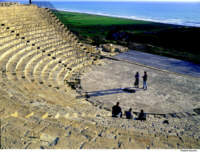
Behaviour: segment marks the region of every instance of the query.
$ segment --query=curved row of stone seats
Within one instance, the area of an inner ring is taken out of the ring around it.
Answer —
[[[58,66],[59,64],[59,62],[52,62],[47,66],[51,66],[47,69],[53,69],[49,71],[48,70],[44,71],[43,79],[45,80],[46,79],[50,80],[61,81],[63,85],[64,79],[64,77],[62,78],[55,76],[57,75],[61,72],[59,71],[66,70],[66,68],[73,68],[71,67],[70,66],[70,59],[72,64],[73,60],[74,62],[78,62],[76,61],[78,60],[76,55],[72,55],[71,57],[68,57],[68,63],[65,57],[65,59],[60,58],[58,61],[63,61],[62,64],[60,63],[63,67],[60,67],[59,65],[60,68],[59,69],[57,68],[52,68],[54,67],[58,67]],[[82,55],[83,57],[85,56],[83,55]],[[80,60],[83,61],[83,60],[84,59]],[[59,84],[61,84],[60,82]]]
[[[34,20],[27,17],[23,17],[25,18],[23,20],[20,16],[20,19],[18,19],[15,17],[14,17],[10,19],[9,19],[5,17],[6,18],[0,19],[0,26],[1,28],[5,28],[9,29],[11,26],[11,28],[13,27],[17,28],[16,27],[20,29],[21,28],[29,28],[33,27],[35,28],[39,27],[43,25],[49,25],[47,21],[44,21],[40,19],[39,22],[37,18],[35,19]]]
[[[30,118],[31,116],[33,117],[40,116],[37,118],[42,119],[42,118],[45,119],[43,116],[44,116],[44,114],[48,112],[49,115],[53,115],[54,118],[59,111],[60,114],[62,114],[61,110],[60,113],[59,110],[60,109],[54,110],[49,110],[49,108],[55,108],[55,106],[49,106],[45,101],[38,97],[37,96],[35,100],[33,96],[31,98],[27,96],[23,96],[23,92],[25,92],[26,91],[21,92],[20,90],[19,94],[16,94],[15,97],[18,97],[11,103],[10,104],[10,100],[2,100],[6,102],[4,103],[6,104],[2,103],[1,108],[6,108],[5,106],[7,105],[8,107],[8,104],[10,108],[7,108],[6,111],[4,114],[5,116],[9,116],[7,115],[15,113],[17,112],[18,114],[12,117],[19,117],[23,115],[25,119],[26,118]],[[34,102],[40,100],[44,102],[40,107],[32,107],[28,101],[30,101],[30,100]],[[5,98],[9,98],[9,96],[7,92],[5,92]],[[68,109],[68,112],[73,111],[73,109]],[[63,98],[59,98],[63,101],[65,101],[65,99]],[[30,115],[33,111],[34,115]],[[44,108],[43,105],[46,104],[46,105]],[[21,101],[17,100],[20,99]],[[51,94],[48,95],[51,96]],[[63,113],[66,114],[66,113],[67,112]],[[17,89],[16,87],[16,89],[15,92]]]
[[[54,51],[50,49],[46,48],[44,53],[43,51],[38,53],[38,51],[37,50],[30,52],[27,53],[23,55],[23,58],[22,56],[18,64],[19,66],[21,63],[21,62],[26,60],[30,62],[30,64],[32,59],[34,62],[38,62],[40,60],[46,56],[48,56],[53,53],[56,55],[57,50],[56,52],[54,49]],[[64,48],[67,49],[67,47],[70,47],[68,45]],[[34,57],[36,54],[37,56],[34,58]],[[59,47],[59,45],[57,45],[57,47]],[[39,60],[35,60],[38,58]],[[56,47],[56,45],[54,46]],[[56,48],[58,49],[60,48]]]
[[[65,72],[69,70],[70,69],[69,64],[69,63],[78,58],[79,57],[75,54],[70,54],[72,55],[68,55],[70,56],[66,58],[66,56],[59,59],[58,58],[58,62],[56,63],[61,63],[56,65],[52,68],[51,74],[50,72],[49,76],[51,80],[53,78],[58,79],[64,81],[63,80],[65,79],[59,79],[60,78],[55,75],[59,75],[62,71],[66,71]],[[84,55],[86,54],[82,53],[82,57],[84,57]]]
[[[39,61],[37,65],[36,63],[34,70],[33,68],[33,75],[36,76],[34,75],[38,76],[38,75],[42,76],[43,69],[44,70],[46,69],[44,68],[52,62],[56,64],[61,64],[62,61],[61,59],[63,58],[60,58],[58,62],[53,62],[55,61],[50,57],[49,58],[45,58]],[[63,51],[65,54],[69,52],[69,50],[66,50],[66,52]],[[44,82],[45,78],[44,80],[42,79],[39,81]],[[52,71],[52,69],[49,69],[49,71]],[[66,60],[66,55],[65,58]],[[59,63],[60,60],[61,62]]]
[[[0,7],[2,7],[6,6],[6,7],[15,5],[19,5],[19,3],[15,2],[0,2]]]
[[[41,82],[40,81],[43,83],[46,81],[50,81],[54,80],[57,81],[55,78],[52,79],[50,76],[51,74],[51,76],[56,74],[59,73],[55,71],[55,72],[52,70],[48,71],[50,72],[43,73],[45,77],[46,73],[49,77],[47,78],[50,78],[46,80],[46,77],[42,78],[40,76],[40,80],[37,81]],[[39,76],[37,75],[42,75],[40,74],[42,70],[40,69],[36,71],[35,70],[34,75]],[[68,60],[68,64],[73,63],[71,62],[76,62],[76,58],[74,57],[73,59],[72,56],[69,62]],[[62,80],[57,80],[60,81],[62,81],[62,83],[59,83],[63,85],[63,82],[64,78],[60,79]],[[42,64],[41,62],[40,64],[37,64],[41,66]],[[66,67],[71,67],[69,65]],[[60,69],[65,69],[63,67]],[[51,84],[52,86],[55,84]],[[44,67],[45,65],[46,64],[43,65]],[[55,63],[58,64],[60,63]],[[46,61],[48,61],[47,59]],[[65,62],[67,62],[66,60]],[[53,83],[55,83],[54,81]],[[47,83],[48,85],[48,82]]]
[[[44,32],[42,33],[41,34],[41,35],[46,32],[54,31],[55,29],[54,30],[53,26],[41,25],[43,26],[35,27],[30,27],[26,28],[28,27],[23,27],[23,26],[19,28],[16,26],[10,28],[10,29],[11,30],[6,32],[13,34],[16,34],[16,36],[20,36],[22,35],[26,36],[25,35],[35,34],[39,33],[38,34],[42,31]]]
[[[50,41],[48,37],[46,40],[46,41],[41,41],[46,39],[42,39],[40,40],[39,37],[36,39],[40,41],[35,42],[34,41],[34,46],[32,45],[27,45],[27,41],[24,42],[24,44],[21,40],[17,40],[15,38],[12,42],[13,42],[15,43],[11,46],[16,46],[17,49],[20,45],[26,45],[28,47],[36,48],[38,49],[36,50],[41,49],[36,46],[40,44],[41,48],[44,46],[46,46],[51,43],[53,43],[52,46],[54,46],[54,44],[61,44],[60,41],[56,40],[58,39],[53,40],[55,39],[50,39]],[[11,41],[8,41],[9,43],[4,43],[4,44],[1,48],[2,50],[0,51],[6,53],[10,51],[8,46],[10,46],[10,43]],[[42,43],[44,42],[44,44]],[[16,44],[15,42],[16,41]]]
[[[39,75],[41,74],[37,74],[35,75]],[[41,65],[40,63],[39,65]],[[39,71],[40,73],[40,70]],[[40,81],[39,80],[39,82],[40,82]]]
[[[31,28],[27,29],[28,30],[22,28],[21,30],[17,29],[16,28],[12,30],[13,29],[9,30],[1,30],[3,35],[2,34],[1,39],[5,39],[10,37],[11,36],[16,36],[18,38],[22,38],[22,37],[26,38],[25,36],[29,37],[33,36],[37,34],[42,36],[44,35],[48,35],[48,33],[46,32],[53,33],[51,32],[55,30],[54,29],[52,26],[51,28],[46,26],[41,27],[43,28],[39,27],[41,28],[29,29]],[[42,31],[44,32],[41,32]]]
[[[8,37],[1,37],[1,41],[3,41],[4,43],[4,41],[8,40],[9,43],[11,41],[12,43],[12,39],[9,38],[12,37],[12,36]],[[54,35],[53,35],[54,34],[56,33],[54,33],[52,34],[52,31],[51,33],[49,31],[49,34],[51,34],[53,36],[52,37],[56,36]],[[45,35],[49,37],[51,35],[45,34],[44,32]],[[41,33],[40,37],[44,34],[42,33]],[[6,45],[7,44],[3,45],[5,48]],[[13,39],[16,39],[14,36]],[[35,38],[38,39],[38,38],[39,37]],[[25,36],[24,39],[26,38]],[[35,36],[34,34],[33,36]],[[36,36],[37,36],[37,35],[36,34]],[[6,43],[7,42],[5,42],[5,43]]]
[[[52,35],[52,31],[51,33],[48,33],[55,37],[54,32]],[[46,34],[45,35],[49,37],[51,35]],[[30,42],[30,40],[26,41],[29,42]],[[42,32],[41,35],[39,34],[41,36],[42,36]],[[35,36],[35,34],[32,35]],[[38,38],[39,37],[35,38],[38,39]],[[44,38],[43,36],[42,38]],[[4,40],[6,40],[5,38]],[[25,40],[25,37],[24,38]]]
[[[61,39],[57,32],[55,31],[53,27],[51,28],[42,27],[45,29],[38,28],[36,31],[34,28],[34,30],[30,32],[25,30],[22,31],[24,32],[17,32],[20,33],[20,34],[21,35],[18,34],[18,37],[19,35],[22,39],[23,38],[28,40],[31,36],[35,36],[40,35],[41,37],[44,36],[48,36],[49,38],[49,35],[52,35],[52,30],[54,33],[54,37],[59,37]],[[13,32],[15,32],[14,29]]]
[[[23,25],[19,26],[18,24],[18,26],[14,25],[12,26],[6,27],[3,29],[2,27],[2,32],[6,32],[8,34],[18,34],[18,35],[15,36],[19,36],[19,35],[19,33],[24,34],[34,33],[38,33],[42,31],[55,31],[55,28],[52,26],[44,24],[39,25],[41,26],[29,26]],[[29,24],[28,22],[27,25]]]
[[[14,126],[14,129],[16,133],[17,134],[13,134],[13,140],[14,140],[18,143],[17,146],[23,146],[27,148],[30,148],[32,144],[26,143],[28,144],[19,144],[20,141],[23,137],[23,141],[33,136],[37,137],[44,133],[48,130],[48,126],[60,128],[59,131],[60,133],[62,127],[62,133],[66,132],[66,127],[69,123],[74,129],[72,132],[73,135],[75,131],[79,130],[78,132],[84,131],[84,127],[80,126],[78,119],[81,120],[82,117],[86,117],[90,116],[88,115],[86,110],[88,105],[84,105],[82,102],[81,108],[82,112],[77,115],[75,109],[76,106],[79,106],[80,103],[78,101],[75,106],[74,104],[74,110],[72,105],[71,109],[67,108],[62,108],[59,106],[50,106],[44,100],[44,104],[39,106],[34,106],[34,104],[36,105],[37,104],[37,100],[32,100],[33,104],[22,103],[18,104],[14,100],[6,102],[8,100],[4,100],[3,104],[2,102],[2,107],[5,107],[9,105],[10,109],[10,111],[6,111],[5,115],[4,122],[6,121],[7,123],[1,127],[3,127],[3,133],[5,134],[6,131],[9,131],[12,135],[12,131],[11,126]],[[4,146],[6,141],[4,136],[2,142]],[[9,136],[7,136],[6,139],[10,141],[12,138]],[[78,121],[76,126],[74,123],[76,119]],[[55,131],[54,129],[54,134],[58,135],[56,129]],[[91,108],[91,112],[95,112],[95,110]],[[23,101],[28,101],[29,99],[27,98]],[[59,99],[60,101],[65,100],[63,99]],[[85,120],[84,124],[87,123]],[[71,127],[67,129],[70,130]],[[83,141],[80,141],[80,145],[81,143]],[[70,119],[74,119],[75,120],[70,120]],[[71,101],[66,102],[67,103]],[[99,132],[101,131],[100,129]],[[16,145],[11,145],[14,146]]]
[[[2,62],[1,59],[5,59],[3,58],[7,56],[9,58],[10,57],[9,54],[16,51],[17,50],[19,50],[26,47],[26,45],[22,43],[21,44],[21,40],[16,40],[15,38],[12,42],[4,44],[6,45],[4,46],[2,46],[0,52],[1,53],[0,58],[0,62]]]
[[[22,70],[24,69],[19,67],[24,66],[28,63],[25,62],[27,62],[32,58],[34,58],[34,55],[38,55],[38,56],[44,57],[44,53],[41,54],[43,55],[39,55],[38,52],[38,50],[37,49],[33,49],[33,51],[31,51],[32,47],[30,47],[30,50],[21,50],[17,52],[9,59],[8,63],[12,63],[8,65],[12,65],[10,66],[13,68],[9,68],[9,66],[8,66],[7,70],[8,69],[7,71],[10,71],[9,69],[14,69],[11,71],[13,72],[14,72],[13,70],[20,71],[24,71]],[[44,46],[49,43],[48,42],[47,40],[47,43],[44,44]],[[46,50],[47,52],[46,53],[49,51],[47,50]],[[14,65],[12,64],[15,63]],[[53,47],[53,44],[52,45]]]
[[[52,60],[48,63],[47,63],[43,69],[44,70],[51,70],[53,67],[46,68],[49,66],[53,64],[54,67],[56,64],[62,64],[62,61],[66,60],[71,57],[74,57],[76,55],[74,51],[70,48],[68,49],[70,50],[64,49],[58,49],[60,50],[55,53],[57,54],[52,57],[49,57],[54,60]],[[44,73],[46,73],[45,71]]]
[[[2,25],[1,26],[9,25],[14,24],[19,25],[20,22],[22,22],[21,24],[23,24],[23,22],[27,22],[34,24],[35,20],[37,23],[37,24],[42,23],[47,23],[47,20],[44,19],[45,20],[39,20],[38,22],[38,19],[42,19],[44,18],[42,16],[38,18],[38,14],[37,16],[36,13],[30,17],[30,14],[22,14],[14,15],[17,13],[9,14],[7,12],[3,13],[5,10],[2,10],[0,7],[2,17],[1,15],[0,20],[0,21]]]
[[[3,52],[9,48],[13,47],[11,46],[16,46],[21,43],[21,40],[16,39],[16,38],[12,36],[10,37],[6,37],[4,40],[2,37],[1,41],[0,50],[1,48],[0,52]]]
[[[77,62],[73,59],[69,60],[71,61],[64,61],[63,64],[66,65],[66,68],[60,70],[60,72],[58,72],[57,77],[58,80],[61,80],[66,81],[67,79],[67,75],[70,75],[68,74],[74,72],[75,68],[72,66],[74,62]],[[89,60],[89,61],[92,59],[87,59],[89,58],[85,56],[81,59],[78,60],[83,62],[81,63],[83,64],[79,64],[83,66],[84,66],[84,62],[85,60]],[[85,65],[87,65],[86,63]],[[66,72],[67,70],[67,74]]]
[[[82,57],[84,58],[78,59],[71,58],[70,60],[62,62],[65,64],[63,65],[67,65],[64,69],[63,67],[57,68],[59,67],[58,64],[56,68],[55,69],[55,73],[53,69],[49,75],[48,73],[48,80],[49,80],[54,83],[53,84],[58,86],[62,86],[64,81],[66,80],[66,77],[70,75],[70,73],[74,72],[76,68],[81,67],[81,65],[84,66],[82,65],[86,66],[89,62],[87,64],[87,61],[89,61],[87,57]]]
[[[4,48],[8,50],[2,54],[0,58],[2,58],[2,65],[7,65],[3,68],[7,69],[8,75],[10,74],[16,77],[16,74],[18,79],[23,78],[23,80],[26,76],[32,76],[28,79],[34,79],[34,77],[39,75],[42,73],[43,80],[38,80],[39,82],[48,79],[53,79],[49,76],[57,75],[57,72],[54,73],[51,69],[57,69],[53,67],[60,67],[60,71],[66,68],[67,64],[72,67],[78,66],[84,60],[76,60],[76,54],[73,59],[70,59],[71,63],[64,64],[63,60],[66,61],[66,57],[70,55],[65,56],[61,49],[65,50],[67,48],[63,47],[54,49],[55,48],[54,43],[58,43],[56,44],[62,46],[66,43],[70,43],[69,44],[76,47],[72,48],[76,50],[81,48],[76,46],[76,44],[79,46],[79,44],[74,35],[65,28],[61,27],[57,27],[58,21],[55,16],[54,19],[48,19],[47,23],[54,23],[52,29],[48,31],[46,27],[50,27],[43,24],[39,25],[35,28],[29,29],[23,29],[24,26],[29,24],[32,19],[27,19],[28,17],[24,19],[23,26],[20,26],[18,21],[18,25],[16,28],[16,24],[10,26],[7,30],[7,35],[8,35],[7,39],[5,38],[3,42],[5,43]],[[9,42],[14,41],[19,42],[12,36],[10,36],[9,30],[17,31],[21,36],[23,32],[24,39],[21,40],[21,43],[13,43],[17,46],[10,49],[5,46],[10,46]],[[52,40],[48,41],[48,40],[44,38],[51,36],[46,33],[52,34],[52,39]],[[32,66],[28,61],[35,61],[36,64]],[[32,47],[30,43],[36,43],[37,47]],[[43,61],[47,61],[49,64],[45,66]],[[49,57],[52,53],[56,53],[53,57]],[[66,34],[68,38],[62,39]],[[41,43],[39,36],[40,36],[42,42],[48,42],[46,43]],[[62,66],[58,66],[57,60],[61,65]],[[48,15],[48,16],[52,17],[52,14]],[[28,67],[33,70],[26,69]],[[45,57],[44,56],[44,54],[48,55]],[[30,71],[30,75],[28,72],[25,71]],[[37,39],[39,41],[33,41]],[[58,57],[55,57],[57,53]],[[14,12],[16,13],[17,8]],[[65,31],[64,34],[61,32]],[[40,16],[45,16],[44,14]],[[14,39],[9,39],[12,37]],[[27,64],[28,66],[23,66]],[[41,65],[44,66],[45,67],[41,67]],[[51,30],[55,33],[52,33]],[[53,38],[53,34],[55,34],[54,36]],[[37,64],[39,60],[39,64]],[[63,80],[64,78],[60,79]],[[50,43],[53,42],[53,44]],[[42,10],[44,9],[39,9]],[[59,52],[60,49],[60,54]],[[10,78],[13,79],[15,78]]]
[[[39,54],[38,53],[37,49],[36,48],[34,51],[28,51],[28,53],[26,49],[26,51],[22,51],[24,50],[18,52],[9,59],[8,63],[12,63],[10,64],[8,64],[7,67],[8,71],[10,71],[12,73],[18,71],[19,71],[18,74],[22,72],[23,74],[24,70],[24,69],[27,64],[32,59],[34,59],[34,56]],[[42,56],[44,57],[44,53]],[[15,63],[17,64],[12,64]]]
[[[47,23],[47,20],[44,19],[44,21],[42,15],[41,17],[37,17],[39,16],[35,14],[30,17],[30,14],[24,14],[14,15],[16,14],[15,12],[12,14],[6,13],[8,12],[3,13],[2,11],[5,11],[0,8],[2,15],[0,18],[1,27],[2,26],[6,26],[6,25],[8,26],[13,24],[16,25],[20,25],[20,21],[22,25],[25,22],[34,24],[34,22],[37,22],[38,24]],[[38,20],[39,18],[39,22]]]

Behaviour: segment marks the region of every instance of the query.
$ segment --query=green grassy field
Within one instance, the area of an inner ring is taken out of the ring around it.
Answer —
[[[136,49],[141,51],[148,52],[165,56],[168,56],[185,60],[191,61],[195,63],[200,63],[200,48],[197,41],[195,37],[200,35],[200,28],[196,28],[180,26],[150,22],[144,21],[119,18],[103,16],[80,13],[67,12],[61,11],[53,11],[55,15],[59,18],[62,23],[69,28],[72,32],[78,36],[81,41],[95,45],[106,43],[111,43],[123,45],[128,47],[131,49]],[[133,43],[138,43],[144,45],[143,49],[139,49],[134,47]]]
[[[111,17],[104,16],[94,15],[79,13],[68,12],[60,11],[56,11],[55,14],[66,26],[70,28],[70,30],[81,37],[88,38],[96,39],[96,37],[101,37],[101,41],[102,40],[106,41],[106,37],[110,30],[121,29],[119,30],[124,30],[131,33],[140,33],[158,31],[164,29],[169,28],[172,26],[161,24],[157,24],[150,22],[135,20],[126,19]]]

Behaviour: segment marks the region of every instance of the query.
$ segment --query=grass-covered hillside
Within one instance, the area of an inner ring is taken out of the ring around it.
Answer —
[[[74,33],[79,37],[81,41],[92,44],[97,45],[104,43],[113,43],[122,45],[127,46],[131,49],[135,49],[156,54],[177,58],[194,62],[195,63],[200,63],[200,47],[198,39],[200,35],[200,28],[194,28],[190,27],[178,26],[167,24],[163,24],[144,21],[127,19],[111,17],[78,13],[59,11],[54,11],[55,15]]]

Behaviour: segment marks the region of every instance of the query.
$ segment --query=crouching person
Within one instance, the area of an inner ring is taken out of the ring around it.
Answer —
[[[119,102],[117,102],[115,106],[112,107],[112,117],[122,117],[122,113],[121,108],[119,105]]]
[[[126,119],[133,119],[132,110],[132,108],[130,108],[129,111],[125,111]]]
[[[135,119],[138,120],[145,121],[146,119],[146,115],[143,110],[143,108],[139,114],[138,118]]]

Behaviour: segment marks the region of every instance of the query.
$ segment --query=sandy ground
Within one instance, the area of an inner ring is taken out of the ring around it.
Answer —
[[[144,109],[145,112],[154,113],[161,113],[159,114],[186,112],[190,111],[196,108],[200,108],[200,79],[196,78],[182,76],[155,70],[133,64],[121,61],[117,61],[105,59],[105,65],[101,66],[94,66],[89,72],[84,74],[81,78],[81,84],[84,91],[88,93],[90,100],[110,109],[116,102],[120,102],[124,111],[131,107],[135,111],[140,111],[140,109]],[[144,91],[142,88],[142,78],[144,70],[148,72],[148,90]],[[137,71],[140,73],[140,88],[134,88],[134,76]],[[134,93],[128,93],[122,90],[125,88],[133,89],[137,92]]]

